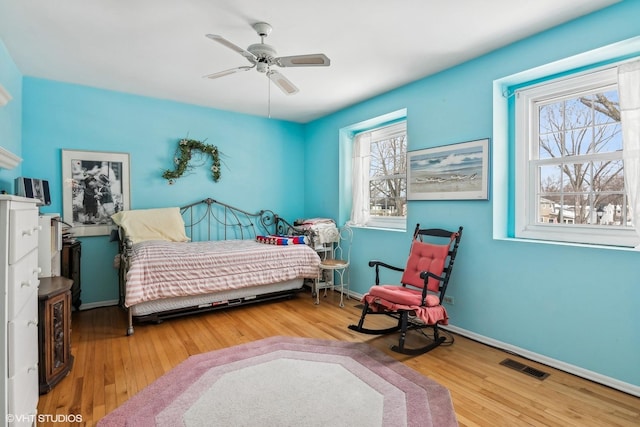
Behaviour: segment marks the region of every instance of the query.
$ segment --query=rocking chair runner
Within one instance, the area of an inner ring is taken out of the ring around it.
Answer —
[[[406,268],[395,267],[380,261],[369,261],[369,267],[375,267],[375,284],[363,297],[364,306],[358,325],[350,325],[349,329],[363,333],[379,335],[400,331],[399,344],[393,346],[392,350],[400,353],[414,355],[425,353],[445,342],[445,337],[440,336],[438,326],[448,324],[448,316],[446,310],[442,305],[462,234],[463,227],[459,227],[457,233],[441,229],[420,229],[417,223]],[[428,328],[433,328],[433,341],[423,347],[413,349],[405,347],[406,331],[414,329]],[[397,325],[389,328],[381,329],[368,329],[363,327],[366,315],[383,314],[397,319]],[[380,267],[402,272],[401,285],[380,285]],[[450,240],[445,245],[438,245],[424,241],[426,237],[431,237]]]

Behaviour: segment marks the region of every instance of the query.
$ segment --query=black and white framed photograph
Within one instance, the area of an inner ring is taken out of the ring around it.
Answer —
[[[489,138],[414,151],[407,153],[408,177],[407,200],[488,200],[489,160]]]
[[[130,209],[129,154],[123,153],[88,151],[62,150],[63,213],[63,220],[73,226],[73,230],[76,236],[89,236],[108,235],[113,227],[112,215],[117,212]]]

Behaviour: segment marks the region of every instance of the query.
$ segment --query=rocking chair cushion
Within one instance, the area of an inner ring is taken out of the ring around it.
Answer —
[[[414,240],[411,249],[405,270],[402,276],[401,282],[421,289],[424,287],[424,281],[420,276],[421,273],[427,271],[439,276],[443,273],[445,262],[449,252],[449,245],[437,245]],[[440,281],[431,277],[429,277],[427,286],[428,290],[435,292],[439,292]]]
[[[407,305],[392,301],[387,300],[368,293],[363,296],[363,302],[367,302],[370,310],[374,312],[389,312],[396,313],[400,311],[408,311],[413,313],[423,322],[427,325],[432,325],[437,324],[444,325],[448,325],[448,315],[444,306],[439,304],[434,306]],[[385,285],[390,287],[403,288],[392,285]],[[383,286],[374,286],[372,289],[380,288]]]
[[[435,295],[430,294],[426,296],[425,304],[422,304],[422,292],[395,285],[379,285],[371,288],[368,294],[376,298],[386,300],[398,304],[408,306],[419,306],[424,305],[428,307],[436,306],[440,304],[439,298]]]

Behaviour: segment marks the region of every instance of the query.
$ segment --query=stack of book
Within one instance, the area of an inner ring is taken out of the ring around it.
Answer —
[[[65,223],[62,223],[62,236],[63,244],[71,244],[75,242],[77,240],[74,234],[73,235],[72,227]]]

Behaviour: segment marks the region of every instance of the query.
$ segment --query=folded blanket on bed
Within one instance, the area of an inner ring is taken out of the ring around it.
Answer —
[[[312,235],[312,241],[315,246],[320,246],[326,243],[336,243],[339,239],[339,231],[334,220],[327,218],[310,218],[312,219],[307,219],[298,227],[301,229],[310,231]]]
[[[306,236],[287,236],[271,235],[266,236],[257,236],[255,241],[262,243],[276,245],[286,245],[303,244],[307,244],[307,240]]]

